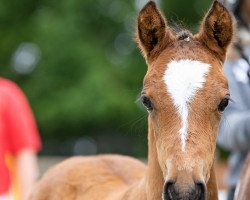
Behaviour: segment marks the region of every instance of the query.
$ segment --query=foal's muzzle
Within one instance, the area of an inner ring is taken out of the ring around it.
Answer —
[[[165,183],[164,188],[163,194],[164,200],[206,200],[206,187],[204,183],[202,182],[196,182],[190,186],[188,185],[179,185],[174,181],[170,180]]]

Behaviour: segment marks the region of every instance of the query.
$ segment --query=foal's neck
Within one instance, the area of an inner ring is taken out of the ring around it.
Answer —
[[[148,167],[144,178],[137,184],[133,185],[127,190],[123,196],[122,200],[135,200],[133,199],[142,200],[158,200],[162,199],[162,191],[164,183],[163,175],[158,162],[157,157],[156,147],[154,135],[154,131],[149,121],[148,136]]]

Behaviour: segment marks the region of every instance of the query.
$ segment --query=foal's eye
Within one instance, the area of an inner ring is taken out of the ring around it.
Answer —
[[[152,111],[153,109],[153,105],[149,98],[146,96],[142,96],[141,99],[142,104],[146,107],[147,111]]]
[[[227,96],[225,98],[221,100],[220,104],[218,106],[218,110],[219,112],[223,112],[228,105],[229,103],[230,98],[231,97]]]

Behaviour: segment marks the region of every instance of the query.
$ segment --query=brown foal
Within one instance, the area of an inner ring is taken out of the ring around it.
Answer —
[[[104,155],[89,157],[78,157],[69,159],[50,169],[42,178],[33,190],[29,200],[161,200],[193,199],[201,200],[205,199],[214,200],[218,199],[218,194],[213,164],[217,133],[221,115],[228,103],[229,97],[228,82],[223,73],[222,65],[226,55],[226,51],[231,42],[233,33],[233,26],[232,19],[228,11],[218,1],[214,1],[212,6],[204,18],[198,33],[194,35],[187,31],[174,34],[154,2],[150,0],[140,12],[138,18],[136,35],[137,41],[148,66],[148,70],[144,79],[141,100],[148,112],[148,166],[133,158],[115,155]]]

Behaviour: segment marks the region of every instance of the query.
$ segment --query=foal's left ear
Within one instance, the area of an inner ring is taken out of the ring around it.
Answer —
[[[160,52],[164,49],[164,45],[166,46],[167,42],[171,40],[172,36],[170,28],[167,28],[167,24],[165,18],[157,8],[155,2],[151,1],[149,1],[140,12],[137,21],[137,27],[136,36],[137,42],[143,54],[147,61],[152,57],[154,57],[158,56]]]
[[[225,59],[227,49],[231,42],[233,37],[233,29],[234,29],[233,25],[233,21],[231,16],[229,12],[221,3],[216,0],[215,0],[211,8],[203,20],[200,31],[196,37],[206,46],[216,54],[221,61],[224,61]]]

